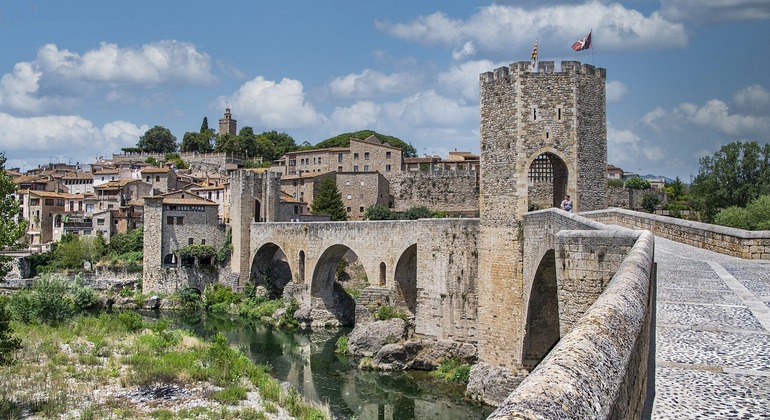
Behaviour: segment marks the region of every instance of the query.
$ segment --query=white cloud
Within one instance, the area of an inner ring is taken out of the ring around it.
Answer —
[[[384,94],[398,93],[414,91],[421,81],[417,75],[404,72],[390,74],[386,74],[375,70],[366,69],[362,72],[357,74],[352,73],[345,76],[337,77],[329,83],[328,88],[332,95],[339,98],[368,98]]]
[[[586,28],[593,28],[594,42],[605,51],[618,50],[677,48],[687,45],[688,36],[682,24],[666,20],[657,11],[647,16],[636,10],[629,9],[618,3],[605,4],[597,1],[592,1],[583,4],[546,6],[530,10],[519,7],[494,4],[482,8],[467,20],[452,20],[444,12],[438,12],[407,23],[375,22],[379,29],[399,38],[426,44],[438,44],[459,48],[471,40],[476,49],[489,52],[509,52],[512,47],[531,46],[534,36],[547,34],[550,41],[564,45],[566,50],[570,44],[585,35]]]
[[[662,0],[661,14],[668,19],[679,21],[690,21],[703,23],[760,20],[770,19],[770,2],[762,0]]]
[[[479,98],[479,75],[484,72],[490,71],[495,68],[508,65],[487,60],[480,60],[478,61],[469,61],[453,66],[446,71],[439,73],[437,78],[438,84],[438,89],[442,92],[452,96],[460,94],[461,98],[467,101],[472,101],[478,104]]]
[[[733,99],[737,106],[750,112],[753,111],[767,111],[768,107],[770,104],[770,91],[759,85],[753,85],[742,89],[734,95]]]
[[[627,92],[627,87],[624,83],[617,81],[607,81],[606,84],[606,99],[607,103],[615,103],[620,102]]]
[[[382,108],[381,106],[371,101],[360,101],[348,107],[339,107],[334,110],[330,119],[330,125],[341,132],[355,131],[377,126]]]
[[[6,113],[0,113],[0,149],[5,152],[8,159],[8,167],[17,166],[30,168],[49,161],[76,162],[92,162],[97,154],[103,155],[104,151],[119,152],[121,148],[135,146],[139,138],[149,127],[136,125],[123,121],[110,122],[99,128],[90,121],[76,115],[31,117],[25,118],[13,116]]]
[[[13,72],[3,75],[0,81],[0,110],[27,112],[37,114],[68,109],[75,101],[84,99],[97,92],[110,102],[133,102],[132,90],[138,87],[148,87],[160,85],[209,85],[216,80],[210,71],[211,61],[207,54],[198,52],[192,44],[168,40],[144,45],[140,48],[120,48],[115,44],[102,43],[98,48],[80,55],[65,49],[61,50],[54,44],[47,44],[38,49],[36,58],[29,62],[20,62],[15,65]]]
[[[727,104],[719,99],[712,99],[701,105],[689,103],[682,103],[669,112],[659,107],[645,116],[642,121],[660,131],[684,130],[689,125],[701,128],[715,129],[725,134],[733,137],[740,136],[751,136],[766,132],[770,129],[770,116],[756,116],[731,113]]]
[[[473,56],[476,54],[476,49],[472,41],[467,41],[462,47],[458,49],[453,50],[452,56],[455,61],[461,61]]]
[[[316,111],[312,104],[306,101],[304,89],[302,83],[296,80],[285,78],[278,83],[259,76],[254,79],[245,83],[231,96],[219,98],[216,104],[216,109],[222,109],[225,102],[229,103],[231,108],[244,120],[258,122],[267,129],[285,129],[309,127],[323,123],[325,119],[323,115]]]

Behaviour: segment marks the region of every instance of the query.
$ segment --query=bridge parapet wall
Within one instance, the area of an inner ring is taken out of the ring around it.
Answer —
[[[635,232],[636,241],[603,293],[529,376],[507,398],[489,418],[640,418],[644,407],[650,345],[650,328],[652,320],[654,269],[654,236],[649,232]],[[561,236],[566,239],[573,234],[567,233]]]
[[[752,259],[770,260],[770,231],[749,231],[704,223],[615,208],[609,209],[581,213],[581,215],[599,222],[617,224],[628,228],[649,230],[656,235],[678,242],[741,258]]]

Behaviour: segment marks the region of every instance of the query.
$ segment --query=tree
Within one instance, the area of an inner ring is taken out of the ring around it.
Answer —
[[[156,126],[146,131],[137,144],[138,148],[145,152],[154,153],[165,153],[177,151],[177,145],[176,138],[166,127]]]
[[[416,207],[411,207],[401,214],[400,219],[409,220],[416,220],[422,218],[431,218],[432,214],[428,208],[423,206],[418,206]]]
[[[254,133],[253,128],[249,126],[245,126],[239,130],[238,136],[242,150],[241,155],[250,158],[255,157],[256,153],[256,136]]]
[[[669,199],[673,201],[677,201],[685,198],[687,188],[678,176],[674,181],[675,182],[670,183],[665,186],[665,191]]]
[[[27,220],[20,220],[21,210],[21,203],[15,198],[16,186],[10,176],[5,170],[5,166],[6,158],[4,153],[0,153],[0,250],[8,249],[12,249],[18,246],[19,239],[23,237],[26,231],[27,224]],[[11,259],[10,257],[0,256],[0,277],[4,277],[9,270],[8,263]]]
[[[0,365],[8,365],[13,363],[15,351],[21,348],[21,340],[18,338],[13,336],[13,330],[10,324],[11,315],[4,304],[0,303]]]
[[[754,140],[753,142],[735,142],[724,145],[711,157],[707,156],[700,159],[700,166],[699,173],[690,187],[690,197],[695,208],[700,211],[705,222],[712,222],[716,214],[721,210],[732,206],[745,207],[752,200],[762,195],[770,195],[770,144],[760,145]]]
[[[273,145],[274,154],[271,156],[261,156],[266,160],[270,161],[274,160],[288,152],[297,150],[298,146],[296,145],[295,141],[291,136],[284,132],[278,133],[280,132],[274,131],[264,132],[257,137],[257,142],[264,140],[270,141]]]
[[[318,191],[315,195],[311,207],[311,213],[316,214],[329,214],[332,221],[343,221],[347,220],[347,215],[343,204],[341,195],[336,184],[336,180],[332,177],[325,177],[320,181]]]
[[[181,152],[193,152],[206,153],[211,151],[212,149],[210,141],[211,137],[208,133],[204,133],[186,132],[183,138],[180,148]]]
[[[651,192],[644,194],[641,205],[644,210],[649,213],[654,213],[660,203],[660,197],[656,194]]]

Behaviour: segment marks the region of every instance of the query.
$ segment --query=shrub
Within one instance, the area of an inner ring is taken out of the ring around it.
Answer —
[[[99,300],[97,293],[89,286],[76,286],[73,290],[73,296],[74,304],[79,308],[83,310],[90,309],[94,308],[97,304]]]
[[[649,181],[640,177],[635,177],[629,179],[625,181],[625,188],[634,189],[650,189],[651,185]]]
[[[13,330],[10,325],[10,321],[11,315],[4,305],[0,305],[0,365],[6,365],[10,364],[15,360],[15,351],[21,348],[21,340],[18,338],[13,336]]]
[[[649,213],[654,213],[659,203],[660,203],[660,199],[658,195],[654,193],[647,193],[643,196],[641,205],[644,210]]]
[[[215,305],[224,303],[228,305],[232,303],[236,304],[240,302],[242,297],[240,294],[225,286],[218,283],[207,285],[203,294],[203,299],[204,307],[208,309]]]
[[[470,365],[461,363],[457,358],[447,358],[441,360],[439,367],[431,373],[437,378],[452,382],[461,383],[467,383],[469,379]]]
[[[735,206],[731,206],[720,211],[715,217],[714,222],[719,225],[741,229],[751,230],[751,218],[747,209]]]
[[[15,294],[9,303],[9,308],[13,317],[22,322],[30,322],[34,320],[49,324],[54,324],[69,320],[75,313],[75,305],[72,299],[67,293],[67,286],[59,279],[49,275],[45,275],[36,281],[30,289],[23,290]]]
[[[399,318],[405,321],[409,320],[408,319],[407,314],[400,310],[392,306],[388,305],[384,305],[379,307],[377,311],[373,315],[376,320],[386,320],[395,318]]]
[[[336,345],[335,353],[343,354],[347,354],[349,347],[348,342],[349,344],[349,339],[347,335],[343,335],[338,338]]]
[[[144,323],[141,316],[138,313],[130,311],[122,311],[117,314],[118,320],[123,329],[127,332],[134,332],[142,330],[144,327]]]
[[[746,208],[749,214],[752,230],[770,230],[770,196],[767,195],[761,196],[749,203]]]

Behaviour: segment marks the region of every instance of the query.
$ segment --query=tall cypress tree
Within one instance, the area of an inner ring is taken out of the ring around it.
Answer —
[[[347,221],[347,215],[342,200],[341,194],[337,188],[336,181],[333,177],[326,177],[321,180],[319,184],[318,191],[315,195],[311,207],[311,213],[316,214],[329,214],[332,221]]]

